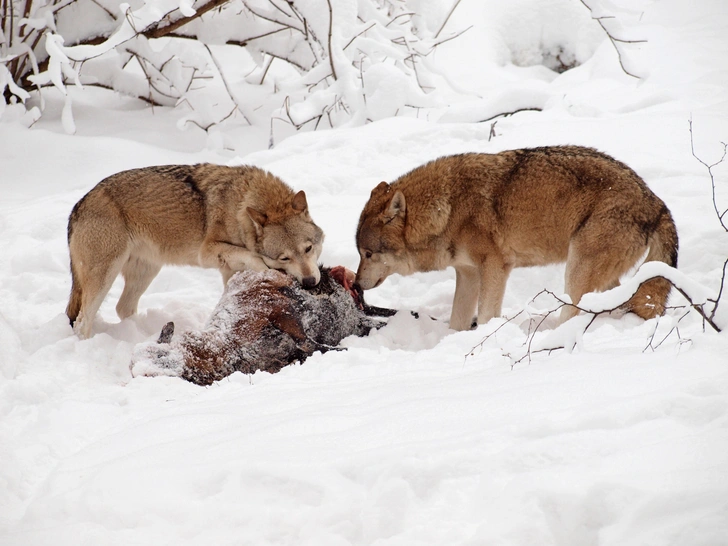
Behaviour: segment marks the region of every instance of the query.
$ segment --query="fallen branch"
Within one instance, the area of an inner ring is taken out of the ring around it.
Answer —
[[[476,123],[485,123],[493,120],[500,117],[508,117],[516,114],[521,112],[530,111],[535,111],[539,112],[543,109],[539,107],[526,107],[518,109],[512,111],[500,113],[479,121]]]
[[[545,321],[565,307],[571,307],[582,313],[565,324],[578,320],[587,321],[580,331],[573,332],[579,338],[585,334],[599,316],[608,315],[614,312],[626,310],[626,305],[641,284],[653,279],[662,278],[671,284],[687,301],[689,305],[673,307],[671,309],[688,309],[677,321],[678,325],[693,309],[701,316],[704,323],[709,324],[717,333],[723,330],[713,319],[723,290],[723,279],[717,299],[708,298],[704,303],[697,302],[686,289],[673,280],[663,275],[643,275],[634,289],[625,291],[619,301],[613,304],[597,305],[598,301],[591,306],[575,304],[546,289],[541,290],[529,301],[529,305],[534,303],[540,297],[545,295],[557,302],[544,312],[531,315],[528,331],[522,345],[525,349],[522,355],[515,357],[507,351],[502,354],[510,359],[512,367],[526,359],[530,364],[533,353],[550,352],[558,350],[574,350],[577,344],[576,340],[567,347],[565,343],[559,343],[533,348],[536,335]],[[483,337],[479,343],[472,347],[465,357],[474,356],[475,351],[483,348],[484,344],[504,327],[527,311],[523,310],[508,318],[494,330]],[[675,325],[658,344],[654,346],[654,340],[659,323],[659,318],[644,350],[651,348],[655,351],[673,332],[677,332],[680,344],[686,343]],[[709,314],[704,307],[707,302],[713,303],[713,308]],[[604,296],[605,301],[614,301],[610,297]],[[728,261],[727,259],[724,268],[724,279]],[[665,268],[674,269],[663,264]],[[623,287],[619,287],[612,290],[618,290]]]

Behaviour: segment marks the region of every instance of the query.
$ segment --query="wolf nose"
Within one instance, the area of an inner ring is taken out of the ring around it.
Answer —
[[[311,288],[316,286],[317,282],[315,277],[313,276],[307,276],[302,279],[302,284],[304,288]]]

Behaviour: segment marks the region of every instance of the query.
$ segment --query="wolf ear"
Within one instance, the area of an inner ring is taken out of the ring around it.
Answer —
[[[389,202],[384,213],[384,216],[387,221],[390,221],[397,216],[405,213],[406,209],[406,202],[404,194],[399,190],[397,190],[392,197]]]
[[[291,203],[292,208],[297,212],[301,213],[306,211],[308,207],[305,192],[302,190],[296,193]]]
[[[389,185],[386,181],[381,181],[372,191],[370,197],[374,197],[374,196],[379,194],[386,193],[389,189]]]
[[[267,215],[251,207],[247,207],[246,211],[253,222],[257,235],[261,236],[263,227],[267,224],[268,219]]]

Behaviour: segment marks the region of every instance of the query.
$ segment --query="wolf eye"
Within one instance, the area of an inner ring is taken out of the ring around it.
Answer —
[[[305,250],[305,253],[310,253],[312,251],[313,247],[312,245],[308,245]]]
[[[366,259],[370,259],[372,257],[373,253],[371,251],[367,250],[366,252],[365,250],[365,257]]]
[[[290,258],[286,256],[280,256],[278,259],[278,261],[282,262],[286,262],[290,261]]]

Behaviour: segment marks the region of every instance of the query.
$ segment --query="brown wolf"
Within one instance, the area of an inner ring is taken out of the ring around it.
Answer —
[[[619,285],[619,279],[646,254],[646,261],[662,261],[676,268],[678,247],[676,228],[668,208],[630,167],[595,149],[576,146],[559,146],[507,151],[496,154],[471,153],[440,158],[415,169],[390,184],[382,182],[373,191],[360,216],[356,237],[360,260],[356,279],[364,290],[374,288],[393,272],[405,275],[420,271],[442,270],[452,265],[457,273],[450,327],[457,330],[470,329],[477,308],[477,323],[483,323],[500,314],[506,282],[512,268],[566,262],[565,289],[575,305],[586,292],[605,290]],[[663,313],[671,285],[661,278],[645,282],[627,304],[627,309],[646,319]],[[562,322],[579,312],[572,307],[563,307]]]
[[[256,272],[248,271],[236,273],[227,285],[222,297],[202,331],[185,332],[173,339],[174,324],[170,322],[164,328],[157,342],[140,344],[134,351],[130,368],[133,375],[173,375],[201,385],[207,385],[238,371],[250,373],[261,370],[273,373],[296,361],[302,362],[317,350],[323,352],[335,348],[343,338],[353,335],[364,336],[372,329],[382,326],[384,322],[369,317],[392,316],[396,311],[368,306],[359,293],[353,291],[346,271],[342,266],[332,269],[322,268],[320,284],[307,290],[293,278],[277,271]]]
[[[220,269],[225,284],[235,271],[248,269],[262,271],[270,268],[279,269],[293,276],[306,286],[316,286],[320,277],[317,261],[322,249],[323,231],[311,220],[304,191],[297,193],[275,176],[258,168],[248,166],[230,167],[207,164],[148,167],[120,172],[101,181],[75,205],[69,219],[68,234],[72,279],[72,289],[66,312],[76,332],[82,337],[90,336],[92,322],[114,279],[121,273],[126,281],[116,309],[121,320],[137,312],[138,300],[164,264],[189,265]]]

